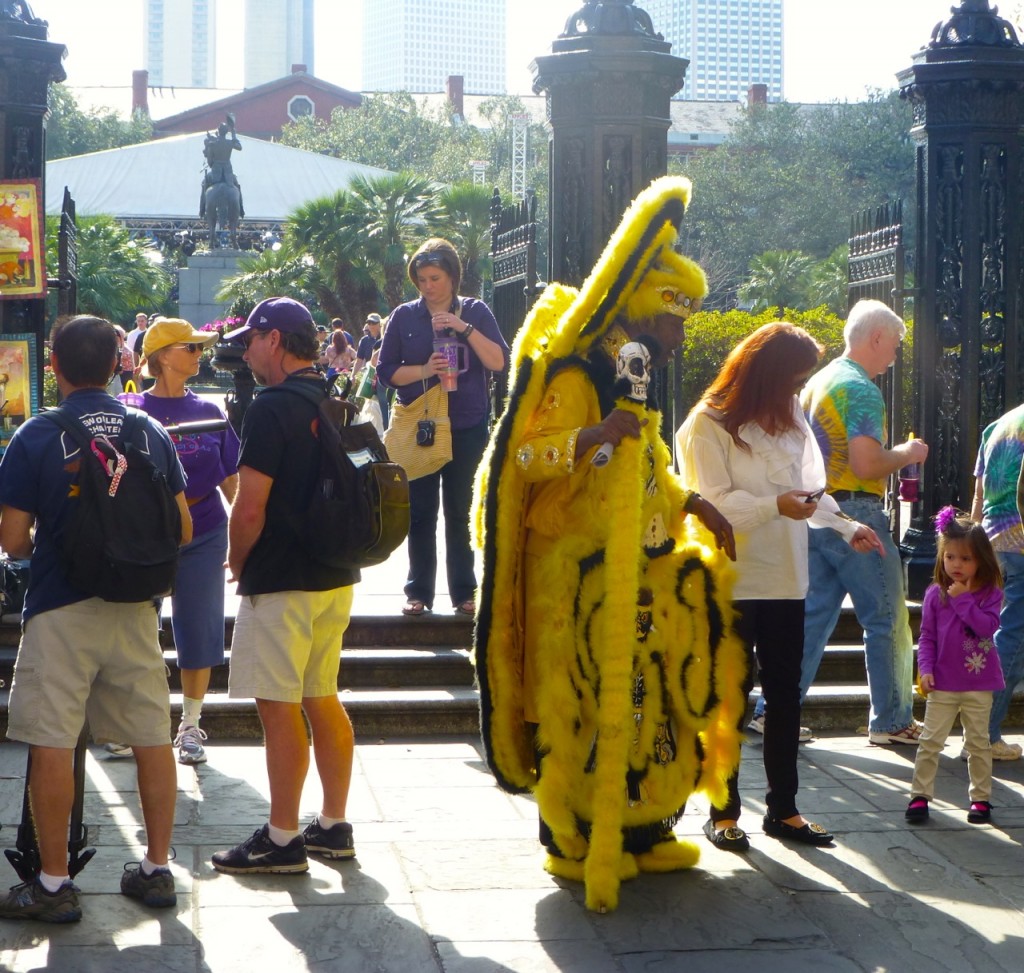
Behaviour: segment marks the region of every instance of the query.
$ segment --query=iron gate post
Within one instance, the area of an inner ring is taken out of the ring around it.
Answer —
[[[918,507],[903,543],[909,595],[919,599],[931,576],[936,551],[931,516],[947,503],[969,510],[973,494],[973,471],[981,432],[985,426],[1020,401],[1024,377],[1022,352],[1022,258],[1024,203],[1021,132],[1024,125],[1024,50],[1012,26],[983,0],[963,0],[947,20],[936,25],[929,43],[898,76],[901,96],[911,102],[917,158],[918,198],[914,356],[917,393],[913,405],[914,427],[930,448]]]
[[[564,31],[552,44],[552,54],[536,58],[531,65],[534,92],[547,94],[550,174],[549,279],[578,287],[590,271],[631,200],[655,178],[667,172],[667,133],[670,126],[670,99],[682,86],[688,61],[670,54],[671,45],[655,32],[649,15],[628,0],[591,0],[568,19]]]

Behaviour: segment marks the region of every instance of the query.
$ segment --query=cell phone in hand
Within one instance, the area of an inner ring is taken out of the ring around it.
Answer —
[[[824,487],[805,497],[804,502],[807,503],[817,502],[825,492],[825,488]]]

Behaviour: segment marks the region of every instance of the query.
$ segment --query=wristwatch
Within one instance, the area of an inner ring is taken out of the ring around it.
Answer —
[[[468,341],[469,336],[472,334],[475,329],[474,325],[468,322],[461,335],[464,338]]]

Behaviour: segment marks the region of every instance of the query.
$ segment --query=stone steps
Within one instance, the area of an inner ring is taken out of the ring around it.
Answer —
[[[414,619],[401,616],[355,615],[346,636],[339,676],[339,692],[360,738],[478,733],[478,699],[470,657],[472,622],[469,618],[440,614]],[[860,629],[851,610],[844,608],[803,711],[802,721],[816,730],[856,730],[867,724],[868,698]],[[213,739],[259,739],[262,731],[253,701],[227,698],[228,665],[214,668],[210,690],[203,708],[203,726]],[[6,618],[0,625],[0,680],[10,686],[19,630],[16,620]],[[161,638],[169,674],[172,710],[175,725],[181,709],[181,688],[169,623],[165,623]],[[1024,692],[1016,698],[1007,721],[1014,726],[1024,725]],[[0,691],[0,734],[6,733],[7,689]],[[919,606],[910,605],[915,637],[919,623]],[[230,644],[233,622],[228,618],[225,628],[226,644]],[[923,712],[923,701],[917,700],[917,713]]]

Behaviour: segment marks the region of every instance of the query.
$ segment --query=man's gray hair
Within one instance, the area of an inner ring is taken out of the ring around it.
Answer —
[[[902,340],[906,333],[906,326],[900,317],[890,308],[882,302],[874,299],[859,300],[850,311],[844,329],[844,339],[847,351],[867,340],[874,331],[881,329]]]

